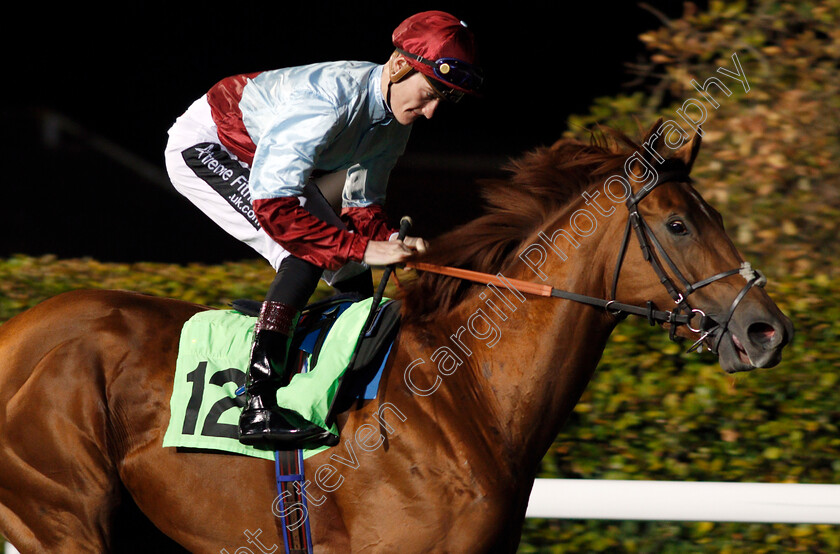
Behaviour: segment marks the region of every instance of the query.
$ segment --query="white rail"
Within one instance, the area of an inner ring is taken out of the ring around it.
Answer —
[[[636,520],[739,522],[840,524],[840,485],[816,484],[692,482],[603,480],[537,479],[531,495],[526,516],[532,518]]]

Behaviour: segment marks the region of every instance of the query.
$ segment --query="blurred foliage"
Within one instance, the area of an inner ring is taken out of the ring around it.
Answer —
[[[224,309],[234,300],[242,298],[263,299],[275,273],[267,262],[260,260],[245,261],[217,266],[194,264],[183,266],[158,263],[103,263],[89,259],[66,260],[48,256],[41,257],[15,256],[0,263],[0,322],[52,296],[67,291],[86,288],[105,289],[125,289],[158,296],[169,297]],[[336,292],[321,282],[313,297],[313,301]]]
[[[629,67],[636,76],[629,93],[596,99],[588,113],[570,117],[568,135],[585,140],[595,124],[617,128],[636,136],[640,127],[646,129],[658,118],[673,119],[690,131],[676,112],[689,98],[704,102],[707,112],[701,152],[692,174],[702,195],[723,214],[731,235],[746,258],[774,272],[816,268],[833,271],[840,252],[840,243],[836,239],[840,217],[840,17],[840,0],[781,2],[780,1],[743,1],[729,2],[712,1],[704,12],[687,2],[682,18],[669,20],[663,16],[663,27],[640,35],[648,51],[645,59]],[[714,86],[708,90],[719,104],[717,110],[692,84],[693,79],[701,86],[709,77],[717,77],[733,93],[728,97]],[[718,67],[735,71],[732,54],[736,53],[749,83],[749,92],[734,79],[717,72]]]
[[[0,323],[21,312],[55,295],[77,289],[123,289],[163,297],[168,297],[218,308],[228,308],[233,301],[239,299],[263,299],[276,273],[265,260],[250,260],[219,265],[190,264],[185,266],[160,263],[105,263],[90,259],[59,259],[54,256],[33,257],[18,255],[0,261]],[[321,281],[309,301],[315,302],[338,292]],[[393,297],[396,292],[393,278],[385,291],[385,295]],[[403,280],[411,278],[412,274],[398,269],[395,277]],[[374,283],[378,283],[381,276],[381,270],[373,270]]]

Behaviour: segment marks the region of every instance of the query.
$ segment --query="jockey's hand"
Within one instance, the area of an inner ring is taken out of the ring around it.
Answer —
[[[363,261],[370,266],[385,266],[402,262],[412,254],[412,250],[407,247],[402,241],[369,241],[365,251]]]
[[[404,241],[400,241],[395,239],[386,241],[369,241],[364,256],[363,261],[370,266],[385,266],[403,262],[415,253],[424,253],[428,248],[428,243],[421,238],[415,237],[406,237]]]
[[[421,254],[425,253],[429,247],[429,243],[425,240],[419,237],[405,237],[404,241],[403,241],[405,245],[414,251],[414,253]]]

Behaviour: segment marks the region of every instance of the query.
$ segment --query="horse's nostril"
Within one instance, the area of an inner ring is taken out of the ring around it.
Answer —
[[[755,345],[764,347],[772,344],[776,335],[776,329],[771,325],[764,322],[751,323],[747,331],[749,339]]]

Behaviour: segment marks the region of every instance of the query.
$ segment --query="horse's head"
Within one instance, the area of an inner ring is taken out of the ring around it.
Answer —
[[[703,345],[718,354],[721,367],[729,373],[774,366],[781,360],[783,347],[793,338],[793,327],[763,289],[764,277],[746,264],[725,231],[721,215],[705,201],[695,189],[689,175],[699,151],[701,139],[698,133],[673,150],[665,140],[668,136],[660,121],[650,131],[643,142],[645,146],[628,159],[626,181],[632,191],[625,202],[629,211],[626,243],[619,256],[620,275],[613,285],[616,301],[643,305],[651,300],[658,308],[686,315],[691,319],[683,325],[666,323],[672,333],[695,341],[695,346]]]

